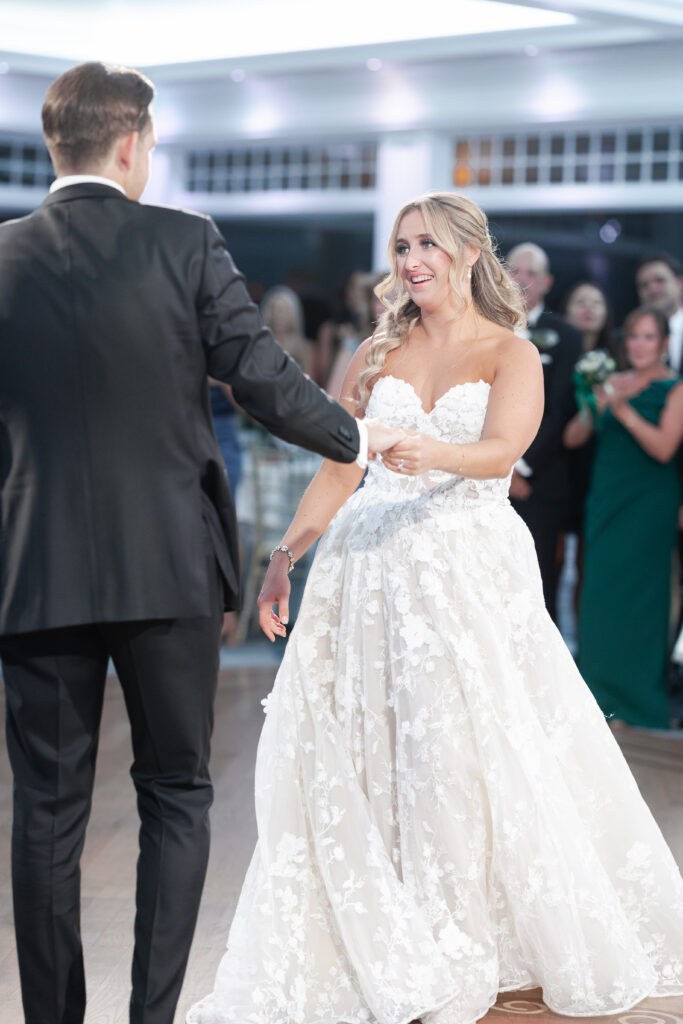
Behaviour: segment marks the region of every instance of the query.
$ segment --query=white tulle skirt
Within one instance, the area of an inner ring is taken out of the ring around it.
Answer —
[[[541,987],[546,1004],[557,1013],[578,1016],[617,1013],[646,997],[683,994],[683,885],[678,869],[601,714],[544,606],[536,556],[528,530],[506,501],[441,501],[429,494],[394,503],[375,488],[365,488],[343,507],[319,545],[298,619],[271,695],[258,752],[256,780],[258,839],[212,994],[189,1012],[190,1024],[373,1024],[403,1024],[420,1017],[442,1024],[469,1024],[485,1014],[501,991]]]

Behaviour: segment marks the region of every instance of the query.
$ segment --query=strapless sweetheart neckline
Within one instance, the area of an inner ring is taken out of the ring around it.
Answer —
[[[483,384],[490,389],[491,385],[481,377],[476,381],[469,381],[461,382],[451,386],[447,391],[437,398],[430,411],[425,408],[414,386],[406,379],[397,377],[391,374],[386,374],[379,378],[376,385],[382,380],[392,380],[405,385],[411,392],[417,401],[424,415],[431,416],[440,404],[453,392],[461,388],[476,386]]]

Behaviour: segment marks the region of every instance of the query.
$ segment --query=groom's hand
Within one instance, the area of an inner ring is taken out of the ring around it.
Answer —
[[[405,435],[405,431],[397,427],[391,426],[376,418],[366,418],[364,422],[368,432],[368,454],[370,458],[374,458],[376,454],[383,452],[397,444]]]
[[[287,554],[281,551],[276,551],[271,560],[257,602],[259,610],[259,622],[262,630],[270,641],[274,642],[276,636],[286,637],[286,625],[288,621],[288,606],[291,587],[287,572],[290,563]],[[278,615],[273,610],[274,604],[278,606]]]

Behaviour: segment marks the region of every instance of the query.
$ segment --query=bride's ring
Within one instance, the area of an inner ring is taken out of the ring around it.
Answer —
[[[397,468],[399,472],[403,470],[402,469],[404,464],[404,458],[400,458],[397,464]]]

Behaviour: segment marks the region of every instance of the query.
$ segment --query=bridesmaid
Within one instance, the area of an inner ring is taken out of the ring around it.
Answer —
[[[669,640],[672,556],[676,540],[679,488],[674,456],[683,436],[683,382],[665,366],[668,329],[666,318],[654,308],[643,307],[632,312],[624,323],[625,354],[632,370],[611,376],[596,393],[599,420],[596,425],[588,413],[578,413],[565,430],[565,445],[575,448],[587,442],[597,425],[597,451],[586,508],[584,581],[579,616],[579,667],[605,714],[635,726],[651,728],[669,728],[666,672]]]

